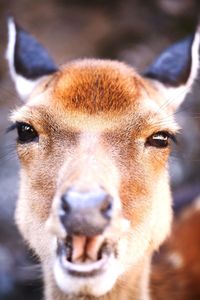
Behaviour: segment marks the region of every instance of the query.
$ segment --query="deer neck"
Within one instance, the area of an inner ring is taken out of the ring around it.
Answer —
[[[148,257],[145,259],[125,274],[123,276],[109,293],[103,296],[98,298],[90,296],[79,297],[75,296],[69,296],[63,293],[57,286],[53,277],[53,274],[47,270],[44,269],[45,291],[45,300],[151,300],[149,289],[150,265],[151,257]]]

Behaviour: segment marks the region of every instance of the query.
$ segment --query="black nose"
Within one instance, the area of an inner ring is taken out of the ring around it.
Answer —
[[[73,235],[94,236],[102,233],[109,224],[112,216],[112,201],[114,199],[101,188],[97,188],[86,192],[79,192],[74,188],[70,188],[61,197],[61,207],[60,218],[66,230],[69,235]]]

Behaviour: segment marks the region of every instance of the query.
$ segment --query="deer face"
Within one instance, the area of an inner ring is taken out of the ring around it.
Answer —
[[[124,280],[126,274],[134,270],[137,277],[138,268],[161,243],[169,232],[171,220],[171,200],[168,180],[167,161],[175,134],[178,128],[173,118],[174,107],[167,105],[166,87],[155,80],[156,74],[154,64],[145,75],[154,78],[154,81],[137,75],[134,70],[119,62],[96,60],[80,60],[57,69],[42,48],[44,59],[38,59],[39,66],[32,61],[31,76],[27,77],[26,62],[31,50],[18,53],[21,45],[27,39],[35,45],[34,55],[41,55],[41,47],[31,36],[19,29],[10,20],[10,34],[12,38],[8,50],[11,72],[19,92],[29,97],[26,104],[12,114],[12,120],[18,132],[17,151],[21,163],[20,190],[16,213],[16,220],[22,234],[39,256],[43,264],[44,271],[52,277],[58,289],[67,294],[100,296],[108,292],[115,286]],[[195,70],[193,64],[185,82],[180,81],[180,86],[168,89],[169,94],[185,88],[185,94],[191,83]],[[176,74],[182,81],[182,67]],[[196,35],[193,44],[199,43],[199,35]],[[42,78],[38,78],[38,70],[43,70]],[[191,41],[187,46],[185,51],[192,47]],[[192,60],[187,60],[184,70]],[[11,59],[15,52],[15,62]],[[27,85],[26,94],[23,86]]]

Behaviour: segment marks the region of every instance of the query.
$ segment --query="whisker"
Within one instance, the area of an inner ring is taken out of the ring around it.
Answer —
[[[182,87],[182,89],[175,97],[167,99],[158,109],[158,112],[163,109],[165,108],[180,96],[187,91],[188,91],[192,88],[187,86],[186,87]],[[200,80],[200,79],[196,79],[195,84],[199,84]]]
[[[182,152],[181,151],[177,152],[173,151],[170,155],[169,160],[176,160],[178,159],[182,161],[187,161],[191,163],[191,164],[196,163],[200,163],[200,158],[193,158],[187,155],[186,155]]]
[[[18,277],[21,281],[30,281],[42,279],[43,275],[42,271],[41,264],[38,263],[38,264],[27,265],[23,266],[19,266],[17,267]]]
[[[11,145],[4,146],[6,147],[2,150],[4,151],[0,154],[0,162],[2,163],[14,158],[17,158],[16,151],[16,146],[15,144],[11,144]]]
[[[169,120],[171,124],[171,119],[175,117],[179,114],[184,113],[182,112],[187,112],[187,110],[191,107],[187,106],[189,107],[186,107],[183,109],[176,111],[172,114],[168,115],[161,120],[159,121],[152,122],[152,125],[155,126],[161,126],[168,125]],[[199,117],[194,116],[188,113],[188,117],[192,117],[193,119],[200,118],[200,114],[199,113]]]

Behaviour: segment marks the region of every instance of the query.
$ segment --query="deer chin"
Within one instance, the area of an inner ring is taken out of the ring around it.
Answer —
[[[96,259],[87,256],[84,258],[73,259],[73,252],[77,251],[72,247],[75,246],[71,241],[72,239],[68,237],[66,240],[58,241],[57,253],[56,258],[54,264],[54,275],[56,282],[58,286],[63,292],[67,294],[71,294],[79,296],[93,296],[97,297],[101,296],[105,294],[111,290],[120,274],[120,270],[115,249],[109,242],[105,241],[101,244],[97,252]]]

